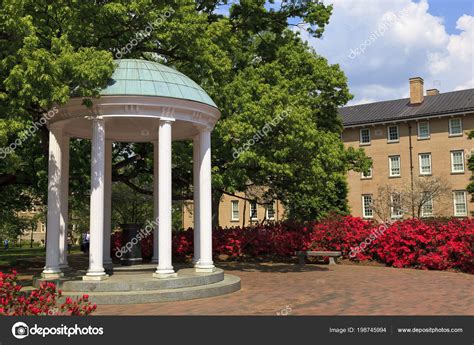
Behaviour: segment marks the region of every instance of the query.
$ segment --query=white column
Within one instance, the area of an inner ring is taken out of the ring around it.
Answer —
[[[67,259],[68,223],[68,213],[69,191],[69,153],[70,139],[67,135],[63,135],[61,142],[61,177],[60,200],[60,236],[59,241],[60,263],[60,268],[64,270],[69,268]]]
[[[90,211],[90,239],[89,262],[89,268],[86,274],[83,278],[85,280],[101,280],[107,277],[104,270],[103,263],[103,242],[104,220],[104,184],[105,162],[105,126],[103,118],[94,118],[92,121],[92,144],[91,167],[91,188]]]
[[[199,159],[200,163],[199,176],[199,210],[200,250],[199,261],[195,266],[196,272],[211,272],[215,270],[212,258],[212,197],[211,174],[211,129],[206,128],[201,130],[199,134]]]
[[[194,247],[194,255],[193,262],[195,265],[199,262],[200,252],[200,225],[199,216],[200,212],[199,207],[200,200],[199,199],[199,188],[200,184],[199,180],[200,168],[200,156],[199,139],[199,135],[194,137],[193,144],[193,197],[194,235],[193,243]]]
[[[62,273],[59,266],[60,224],[60,218],[61,214],[60,203],[61,175],[61,149],[60,145],[62,133],[61,129],[51,126],[49,136],[49,152],[48,175],[48,203],[47,220],[46,243],[46,263],[41,277],[48,279],[61,277]]]
[[[156,278],[165,278],[177,276],[172,265],[172,188],[172,122],[169,120],[161,120],[159,127],[159,160],[158,164],[159,192],[158,200],[159,220],[159,237],[158,241],[159,249],[158,253],[159,257],[159,261],[157,269],[153,276]]]
[[[153,143],[154,150],[153,161],[154,171],[153,169],[154,174],[153,181],[153,193],[154,213],[154,217],[153,248],[153,252],[152,263],[158,263],[159,253],[158,255],[159,249],[158,243],[159,233],[159,229],[158,225],[159,221],[159,208],[158,206],[159,202],[158,198],[159,180],[158,176],[159,176],[158,172],[159,150],[158,142]]]
[[[112,151],[113,141],[105,141],[105,153],[104,182],[104,227],[103,250],[103,262],[104,266],[112,267],[112,260],[110,255],[111,247],[111,227],[112,187]]]

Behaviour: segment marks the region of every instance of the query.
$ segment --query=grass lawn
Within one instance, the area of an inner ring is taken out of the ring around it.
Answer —
[[[0,269],[23,268],[27,268],[33,266],[40,265],[44,265],[45,247],[37,247],[31,248],[27,247],[19,248],[15,247],[7,250],[3,249],[0,250]],[[71,253],[80,253],[79,247],[73,247]]]

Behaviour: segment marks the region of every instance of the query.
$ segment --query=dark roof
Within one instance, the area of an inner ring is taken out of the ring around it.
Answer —
[[[379,102],[343,107],[339,109],[339,113],[342,117],[344,126],[349,126],[374,123],[382,122],[386,122],[447,114],[462,112],[474,111],[474,89],[469,89],[465,90],[455,91],[429,96],[425,96],[422,104],[418,105],[411,105],[409,98]]]

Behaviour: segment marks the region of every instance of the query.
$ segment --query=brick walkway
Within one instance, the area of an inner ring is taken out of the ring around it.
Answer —
[[[295,315],[474,315],[474,276],[460,273],[429,271],[343,264],[335,266],[321,265],[306,265],[301,271],[296,265],[286,264],[219,264],[228,273],[240,276],[242,280],[242,290],[232,294],[213,298],[187,301],[136,305],[107,305],[99,306],[95,315],[275,315],[279,313]]]

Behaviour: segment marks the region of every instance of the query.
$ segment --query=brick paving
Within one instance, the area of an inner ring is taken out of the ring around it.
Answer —
[[[242,289],[236,293],[212,298],[186,301],[133,305],[99,305],[95,315],[275,315],[279,313],[295,315],[474,315],[474,275],[451,272],[430,271],[344,264],[335,266],[321,265],[307,265],[302,268],[293,264],[227,263],[218,265],[228,273],[242,277]]]

